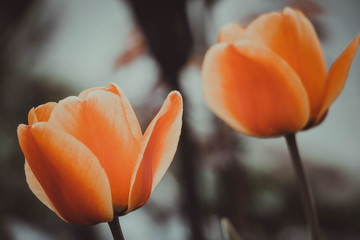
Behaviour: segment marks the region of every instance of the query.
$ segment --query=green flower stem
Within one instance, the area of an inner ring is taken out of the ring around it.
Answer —
[[[320,240],[320,235],[319,226],[318,222],[317,215],[313,199],[311,193],[310,187],[308,183],[306,175],[303,168],[296,142],[295,134],[289,134],[285,136],[287,144],[292,160],[295,172],[296,172],[297,180],[301,191],[301,195],[309,228],[311,235],[311,240]]]
[[[120,224],[119,219],[116,215],[113,220],[114,221],[108,222],[108,223],[112,233],[114,240],[125,240],[125,239],[122,232]]]

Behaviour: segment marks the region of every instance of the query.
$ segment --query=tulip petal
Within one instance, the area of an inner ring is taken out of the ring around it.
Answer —
[[[19,142],[31,171],[44,191],[59,215],[68,222],[81,225],[89,225],[112,220],[113,214],[110,186],[106,175],[98,160],[90,150],[85,145],[78,141],[73,137],[53,127],[47,123],[38,123],[32,126],[19,125],[18,132]],[[37,183],[31,183],[31,173],[27,171],[29,184],[34,187]],[[35,192],[42,189],[31,188]],[[41,200],[46,202],[45,197]]]
[[[54,110],[49,122],[58,128],[70,134],[86,145],[97,157],[108,176],[110,183],[115,212],[118,213],[125,211],[127,207],[129,195],[131,178],[138,156],[141,145],[142,133],[137,119],[133,110],[124,93],[115,94],[111,91],[101,90],[96,90],[89,93],[84,100],[76,97],[70,97],[59,102],[57,106]]]
[[[57,104],[58,103],[52,102],[48,102],[48,103],[41,105],[36,108],[32,108],[29,113],[28,116],[28,121],[29,125],[31,125],[37,122],[47,122],[54,108]]]
[[[326,85],[326,92],[322,106],[320,111],[317,117],[315,124],[319,122],[323,117],[324,114],[332,103],[333,103],[343,89],[352,61],[356,54],[358,47],[360,43],[360,33],[355,38],[342,53],[336,60],[331,67],[328,74]]]
[[[29,186],[29,187],[36,197],[45,205],[50,209],[55,212],[58,216],[62,218],[60,214],[59,214],[46,194],[46,193],[36,178],[28,164],[26,160],[25,162],[24,169],[25,170],[26,180]]]
[[[176,151],[180,135],[182,123],[183,105],[181,94],[176,91],[172,91],[164,102],[162,107],[156,116],[149,125],[145,133],[145,138],[149,138],[144,155],[144,158],[148,158],[152,159],[152,165],[153,179],[152,190],[157,185],[167,170],[172,161]]]
[[[168,96],[159,112],[149,125],[144,135],[143,154],[140,155],[137,169],[134,173],[130,195],[128,212],[132,211],[146,203],[149,197],[151,192],[159,182],[169,167],[172,161],[176,151],[181,130],[183,109],[182,98],[179,92],[173,91]]]
[[[300,130],[307,122],[309,118],[309,104],[307,95],[301,81],[298,76],[286,62],[268,48],[250,41],[242,40],[234,44],[220,43],[213,46],[207,53],[204,59],[202,70],[203,93],[208,106],[212,109],[215,114],[235,129],[246,134],[265,137],[273,136]]]
[[[78,96],[79,98],[84,99],[92,92],[99,90],[106,90],[106,88],[104,87],[93,87],[95,88],[90,88],[82,91]]]
[[[123,213],[124,215],[139,208],[145,204],[150,196],[152,189],[152,181],[153,177],[152,166],[152,160],[153,159],[149,158],[142,157],[138,159],[138,165],[135,169],[133,173],[130,190],[129,194],[128,205],[127,211]]]
[[[286,7],[283,12],[273,12],[261,15],[256,19],[247,27],[246,32],[247,39],[263,44],[271,49],[288,63],[298,75],[302,81],[308,95],[310,103],[311,118],[315,118],[319,112],[325,92],[326,71],[326,67],[320,42],[318,38],[315,30],[311,23],[302,12]]]
[[[238,40],[246,39],[247,38],[246,33],[246,28],[243,27],[237,23],[229,23],[223,26],[222,26],[219,32],[218,40],[219,44],[220,42],[233,43],[237,41]]]
[[[84,99],[92,92],[99,90],[102,90],[111,92],[118,95],[122,95],[124,94],[122,90],[115,84],[110,82],[109,87],[96,87],[87,89],[81,92],[78,96],[79,98]]]

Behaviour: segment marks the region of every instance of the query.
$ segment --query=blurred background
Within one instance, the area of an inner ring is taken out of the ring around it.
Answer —
[[[89,227],[76,226],[65,223],[35,197],[26,184],[24,173],[24,159],[17,142],[16,128],[19,123],[26,123],[29,108],[50,101],[58,101],[70,95],[77,95],[81,90],[114,82],[122,88],[128,96],[144,130],[155,115],[170,90],[177,89],[183,94],[185,105],[184,123],[181,140],[176,156],[169,170],[144,207],[120,219],[126,239],[216,240],[222,238],[219,218],[228,217],[244,240],[297,240],[308,239],[301,202],[284,139],[256,139],[236,133],[211,113],[205,105],[201,92],[200,75],[202,58],[208,47],[216,42],[219,28],[225,23],[236,22],[246,25],[258,15],[270,11],[281,11],[285,5],[299,8],[310,18],[320,36],[327,65],[331,64],[360,30],[360,1],[356,0],[155,0],[87,0],[3,0],[0,4],[0,228],[0,239],[7,240],[111,239],[110,231],[105,223]],[[332,106],[326,119],[319,127],[297,134],[299,147],[314,191],[323,237],[328,240],[360,240],[360,53],[353,62],[344,91]]]

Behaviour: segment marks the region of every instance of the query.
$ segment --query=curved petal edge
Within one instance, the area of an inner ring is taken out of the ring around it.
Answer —
[[[330,105],[334,102],[341,92],[345,85],[345,84],[351,64],[356,54],[358,47],[360,43],[360,34],[358,34],[335,61],[332,65],[330,69],[327,77],[326,86],[326,90],[323,102],[320,110],[316,118],[314,125],[318,124],[323,117]]]
[[[152,191],[163,176],[173,160],[177,147],[180,135],[182,123],[183,105],[181,94],[176,91],[172,91],[167,97],[160,110],[148,127],[144,135],[142,154],[140,154],[137,167],[134,173],[130,192],[128,212],[132,211],[146,203]]]
[[[97,159],[89,149],[70,135],[53,128],[47,123],[42,122],[29,126],[21,124],[18,128],[18,134],[19,142],[31,171],[28,171],[28,180],[31,180],[31,172],[41,186],[40,192],[43,190],[51,204],[48,205],[55,208],[56,212],[62,218],[71,223],[81,225],[89,225],[101,222],[111,221],[113,217],[113,210],[111,198],[110,186],[105,172],[100,165]],[[41,198],[46,202],[46,198]]]

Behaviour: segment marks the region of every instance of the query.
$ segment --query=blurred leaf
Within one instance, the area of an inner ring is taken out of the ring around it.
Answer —
[[[222,218],[221,221],[221,226],[222,230],[225,240],[242,240],[242,239],[237,232],[231,223],[227,218]]]

